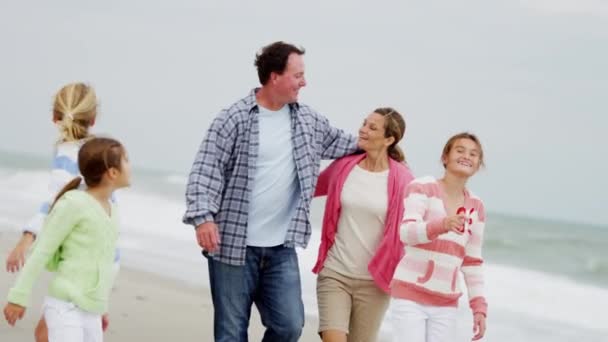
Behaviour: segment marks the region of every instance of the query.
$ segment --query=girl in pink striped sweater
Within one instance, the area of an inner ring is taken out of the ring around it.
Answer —
[[[473,340],[480,340],[485,333],[487,304],[483,293],[482,244],[485,222],[485,211],[482,201],[466,189],[466,182],[483,164],[483,150],[478,138],[474,134],[460,133],[450,138],[444,147],[441,159],[446,172],[442,178],[425,177],[416,179],[409,185],[406,191],[404,220],[400,232],[401,239],[405,245],[405,255],[397,267],[391,286],[392,301],[390,314],[393,319],[394,341],[421,342],[434,342],[453,341],[458,299],[462,295],[458,279],[460,272],[464,275],[470,306],[474,315]]]

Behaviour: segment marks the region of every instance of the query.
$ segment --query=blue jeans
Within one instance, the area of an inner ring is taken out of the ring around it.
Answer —
[[[214,308],[214,332],[215,342],[248,342],[247,335],[252,303],[259,309],[262,323],[266,329],[262,342],[285,342],[298,341],[304,325],[304,309],[302,299],[300,277],[297,254],[294,248],[287,248],[281,245],[273,247],[247,247],[245,266],[234,266],[216,261],[209,257],[208,262],[211,292]]]

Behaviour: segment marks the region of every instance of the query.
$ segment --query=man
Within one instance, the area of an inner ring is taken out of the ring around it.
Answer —
[[[196,227],[196,237],[208,260],[211,293],[214,306],[214,334],[216,342],[246,341],[252,303],[256,303],[263,324],[266,328],[263,341],[291,342],[299,340],[304,322],[304,313],[296,246],[306,247],[310,237],[309,208],[317,179],[321,159],[335,159],[356,151],[356,138],[330,126],[327,119],[308,107],[297,102],[300,89],[306,85],[303,60],[304,50],[283,42],[276,42],[263,48],[256,58],[255,63],[262,86],[221,112],[213,121],[194,161],[186,192],[187,208],[183,221]]]

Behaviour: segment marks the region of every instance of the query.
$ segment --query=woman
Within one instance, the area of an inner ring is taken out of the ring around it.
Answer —
[[[324,341],[354,341],[369,342],[375,340],[390,298],[388,292],[393,273],[403,251],[398,234],[403,212],[403,202],[405,187],[414,178],[404,162],[404,155],[397,145],[405,134],[405,123],[401,115],[392,108],[379,108],[368,115],[359,131],[358,146],[365,153],[345,157],[335,161],[320,174],[315,196],[327,195],[321,243],[317,263],[312,271],[319,274],[317,281],[317,292],[319,311],[319,333]]]

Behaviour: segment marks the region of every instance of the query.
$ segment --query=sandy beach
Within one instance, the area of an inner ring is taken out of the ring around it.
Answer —
[[[110,326],[105,335],[105,341],[110,342],[136,341],[161,342],[171,341],[176,342],[190,342],[213,341],[213,310],[209,290],[205,288],[186,284],[175,280],[128,268],[123,266],[113,291],[110,306]],[[18,342],[33,341],[33,332],[36,322],[40,317],[41,305],[51,274],[45,272],[35,288],[32,302],[23,320],[19,321],[15,327],[10,328],[3,318],[0,323],[0,342]],[[0,293],[3,299],[2,306],[6,303],[5,299],[8,289],[14,283],[15,275],[5,272],[6,256],[18,238],[18,233],[0,232],[0,257],[2,268],[0,275]],[[256,311],[254,308],[252,316],[249,336],[251,341],[261,341],[264,330]],[[316,330],[317,320],[308,316],[301,341],[318,341]]]

